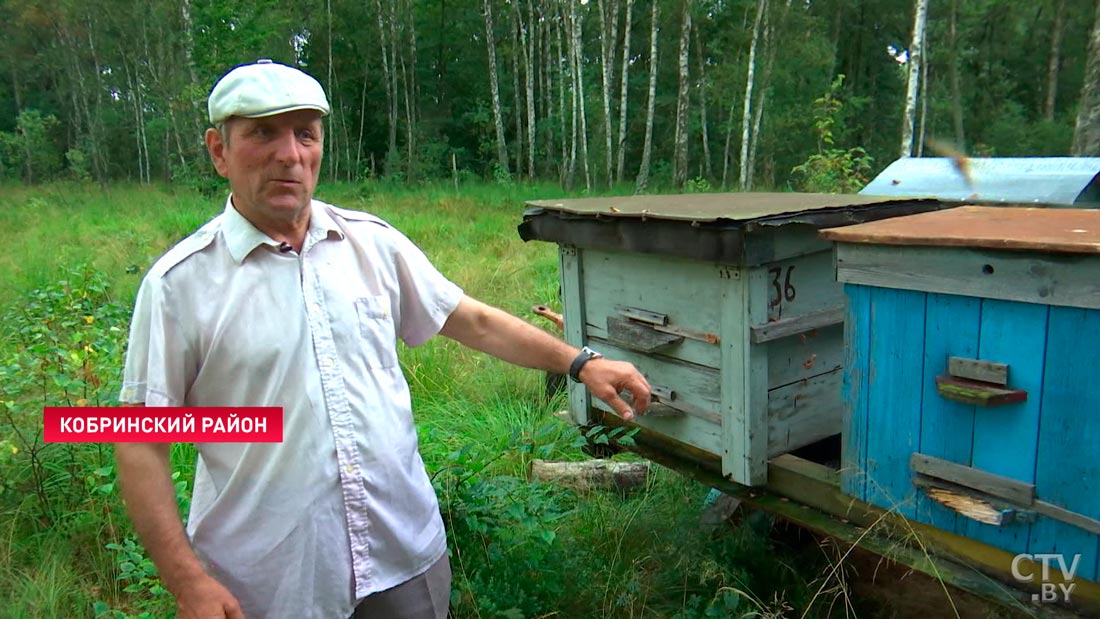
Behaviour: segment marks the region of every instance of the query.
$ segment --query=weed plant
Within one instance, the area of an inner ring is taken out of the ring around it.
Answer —
[[[721,616],[778,616],[805,605],[817,591],[815,579],[828,564],[804,549],[787,548],[769,539],[766,521],[757,516],[713,531],[700,527],[699,518],[707,488],[669,471],[655,468],[645,488],[633,494],[573,491],[526,481],[531,459],[582,460],[577,431],[550,415],[564,406],[563,398],[545,398],[542,374],[515,368],[438,337],[424,346],[398,351],[411,386],[424,458],[440,496],[454,570],[453,617],[468,618],[598,617],[691,619]],[[110,445],[42,443],[42,406],[110,405],[118,391],[131,303],[140,277],[163,251],[223,208],[222,198],[147,187],[84,188],[73,184],[33,188],[5,188],[0,220],[12,233],[11,248],[0,260],[0,286],[10,292],[0,306],[0,619],[161,619],[174,617],[174,607],[126,518],[116,484]],[[556,248],[546,243],[521,243],[515,232],[526,199],[560,196],[557,187],[510,184],[466,188],[460,194],[447,185],[410,189],[379,183],[322,187],[320,199],[383,216],[419,244],[443,272],[472,295],[536,322],[529,308],[539,302],[560,310]],[[195,457],[191,445],[175,445],[172,454],[179,508],[185,515]],[[813,609],[805,617],[825,617],[829,613]]]

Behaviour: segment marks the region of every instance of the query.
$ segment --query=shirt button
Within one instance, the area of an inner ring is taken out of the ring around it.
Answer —
[[[321,362],[322,367],[331,367],[334,362],[331,356],[322,357]]]
[[[352,465],[347,465],[345,468],[346,472],[350,474],[354,472],[356,468]]]

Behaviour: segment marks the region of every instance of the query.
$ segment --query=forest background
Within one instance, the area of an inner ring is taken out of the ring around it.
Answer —
[[[265,57],[302,67],[320,79],[332,102],[323,179],[358,182],[372,177],[411,182],[435,179],[553,180],[569,191],[631,182],[636,189],[778,188],[851,190],[899,156],[962,151],[981,156],[1100,154],[1100,3],[1088,0],[727,0],[300,0],[154,0],[137,4],[116,0],[0,1],[0,51],[6,75],[0,78],[0,177],[31,182],[59,179],[210,184],[212,174],[201,141],[209,86],[230,67]]]

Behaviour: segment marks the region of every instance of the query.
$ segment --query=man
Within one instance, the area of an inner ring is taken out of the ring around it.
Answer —
[[[250,619],[445,618],[450,592],[450,572],[439,506],[418,452],[408,387],[396,360],[396,337],[415,347],[438,333],[517,365],[572,375],[629,420],[634,412],[617,394],[630,390],[638,413],[649,404],[649,385],[632,365],[579,351],[519,319],[470,298],[440,274],[409,240],[378,218],[312,200],[320,169],[327,100],[318,81],[296,69],[264,60],[229,71],[213,88],[208,103],[211,124],[204,138],[213,163],[232,189],[223,212],[161,257],[146,276],[138,294],[131,330],[121,402],[149,406],[281,406],[284,411],[283,443],[200,443],[191,510],[186,533],[177,512],[166,443],[117,444],[118,471],[129,513],[183,619]]]

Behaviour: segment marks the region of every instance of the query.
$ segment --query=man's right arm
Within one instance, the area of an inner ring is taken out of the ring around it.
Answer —
[[[227,589],[206,573],[188,540],[178,510],[171,474],[169,457],[170,443],[116,443],[115,448],[118,475],[127,510],[140,538],[153,562],[157,567],[163,584],[173,595],[177,603],[179,619],[244,619],[237,599]]]

